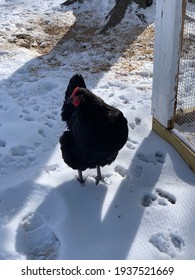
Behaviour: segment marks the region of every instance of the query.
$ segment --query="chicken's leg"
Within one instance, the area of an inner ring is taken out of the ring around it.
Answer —
[[[85,182],[83,178],[83,175],[81,170],[78,170],[78,174],[79,176],[77,180],[80,182],[81,186],[85,186]]]
[[[101,173],[100,166],[97,166],[97,172],[96,181],[96,185],[100,182],[98,181],[103,181]]]

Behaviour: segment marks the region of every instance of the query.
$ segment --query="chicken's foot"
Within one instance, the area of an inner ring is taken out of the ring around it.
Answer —
[[[96,185],[98,185],[99,181],[105,182],[104,181],[101,174],[100,166],[95,167],[97,168],[97,172],[96,181]]]
[[[78,175],[79,175],[77,179],[80,183],[82,187],[85,186],[85,180],[83,179],[83,175],[81,170],[78,170]]]

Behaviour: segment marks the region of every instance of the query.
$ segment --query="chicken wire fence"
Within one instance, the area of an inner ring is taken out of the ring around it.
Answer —
[[[179,75],[178,84],[177,103],[175,123],[175,127],[189,142],[195,148],[195,0],[186,0],[186,9],[184,21],[183,37],[182,44],[182,49],[180,59]]]

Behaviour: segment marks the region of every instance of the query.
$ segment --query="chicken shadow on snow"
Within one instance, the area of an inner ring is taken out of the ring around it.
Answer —
[[[166,155],[169,155],[173,162],[174,170],[181,179],[193,185],[194,183],[194,176],[187,166],[183,165],[183,173],[181,174],[181,168],[182,160],[179,155],[175,152],[171,146],[157,136],[153,131],[143,141],[136,152],[135,155],[127,172],[127,176],[123,179],[118,187],[113,184],[109,185],[102,183],[96,186],[89,179],[85,187],[81,187],[79,183],[74,179],[64,183],[51,190],[40,205],[35,212],[43,214],[45,217],[49,216],[48,225],[55,233],[61,243],[58,259],[103,259],[124,259],[131,258],[131,252],[145,209],[150,206],[150,201],[148,197],[152,198],[152,194],[158,182],[162,170]],[[19,228],[16,240],[16,248],[22,253],[28,257],[28,252],[24,245],[21,228]],[[108,188],[113,188],[113,193],[116,186],[116,191],[110,199],[108,196]],[[112,181],[112,175],[104,173],[104,177],[109,177]],[[55,204],[55,198],[57,198],[57,204]],[[147,199],[144,199],[146,193]],[[158,149],[160,144],[161,150]]]

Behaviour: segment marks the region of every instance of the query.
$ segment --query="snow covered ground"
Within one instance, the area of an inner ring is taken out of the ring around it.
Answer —
[[[104,18],[113,5],[115,0],[101,1],[97,8],[95,1],[87,1],[86,5],[76,4],[67,8],[60,8],[61,0],[44,0],[36,2],[31,0],[0,0],[0,78],[0,246],[0,259],[195,259],[195,223],[194,219],[195,207],[195,176],[186,165],[174,149],[151,130],[151,105],[153,54],[154,21],[155,5],[143,11],[147,24],[142,22],[136,15],[136,4],[128,11],[122,23],[105,35],[97,33],[105,23]],[[76,179],[77,172],[66,166],[62,160],[58,140],[65,127],[60,117],[65,90],[70,77],[79,71],[84,77],[88,88],[101,97],[108,103],[120,109],[128,119],[129,129],[129,139],[114,163],[101,169],[106,182],[95,186],[95,170],[86,170],[87,184],[82,188]]]

